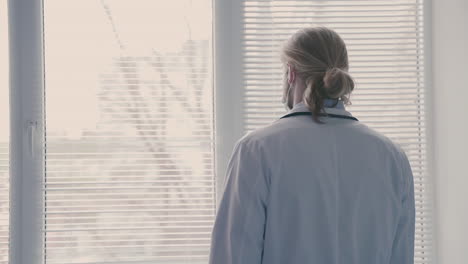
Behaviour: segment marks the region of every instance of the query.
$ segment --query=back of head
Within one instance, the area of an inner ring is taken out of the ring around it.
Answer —
[[[342,39],[334,30],[324,27],[310,27],[298,31],[289,38],[285,43],[282,49],[281,59],[284,63],[288,63],[295,69],[297,76],[303,80],[306,86],[303,96],[303,101],[308,107],[313,114],[315,121],[319,122],[317,114],[323,110],[325,99],[335,99],[342,100],[345,104],[349,104],[349,97],[354,88],[354,81],[348,72],[349,68],[347,51],[345,43]]]

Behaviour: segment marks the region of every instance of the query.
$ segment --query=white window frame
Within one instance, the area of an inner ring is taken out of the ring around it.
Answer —
[[[435,191],[436,188],[435,183],[434,159],[433,124],[433,111],[434,107],[433,92],[433,84],[432,79],[433,79],[432,56],[433,52],[432,47],[432,0],[424,0],[423,11],[424,43],[424,78],[425,88],[424,93],[425,99],[424,103],[425,115],[425,121],[426,127],[425,131],[427,139],[426,142],[426,158],[427,162],[426,166],[427,178],[427,186],[432,187],[429,191],[431,196],[431,203],[430,205],[432,213],[432,232],[431,236],[433,240],[432,243],[432,251],[428,254],[433,263],[439,263],[436,232],[437,228],[436,216],[437,212],[435,206],[436,202]]]
[[[215,115],[215,136],[216,144],[215,156],[216,190],[217,203],[218,205],[224,186],[224,181],[228,161],[235,143],[244,133],[242,125],[243,110],[242,67],[242,31],[243,27],[241,19],[242,15],[242,1],[224,0],[213,0],[213,21],[214,55]]]
[[[44,162],[43,155],[31,155],[43,151],[44,119],[43,102],[44,86],[42,16],[42,1],[32,0],[8,0],[10,65],[10,170],[10,235],[9,258],[10,264],[38,264],[44,262],[42,248],[44,219],[42,178],[44,174]]]

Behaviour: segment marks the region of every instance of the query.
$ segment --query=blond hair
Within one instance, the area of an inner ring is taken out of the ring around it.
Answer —
[[[294,34],[284,43],[281,53],[281,59],[283,63],[288,63],[295,69],[297,76],[305,82],[306,88],[303,95],[303,101],[312,113],[315,121],[322,124],[318,118],[318,113],[322,112],[324,107],[324,99],[337,99],[341,100],[346,104],[350,104],[349,97],[355,86],[353,78],[348,73],[349,66],[346,46],[343,40],[334,30],[324,27],[310,27],[299,30]]]

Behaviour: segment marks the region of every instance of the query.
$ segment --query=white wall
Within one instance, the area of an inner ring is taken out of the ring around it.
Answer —
[[[468,0],[432,0],[432,88],[432,110],[434,174],[435,191],[436,223],[436,243],[438,259],[437,264],[468,264]]]

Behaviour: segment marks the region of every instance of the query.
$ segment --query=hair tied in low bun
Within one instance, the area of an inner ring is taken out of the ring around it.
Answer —
[[[340,68],[336,67],[332,67],[327,69],[323,77],[323,81],[324,87],[330,87],[331,84],[336,75],[337,74],[342,71]]]

